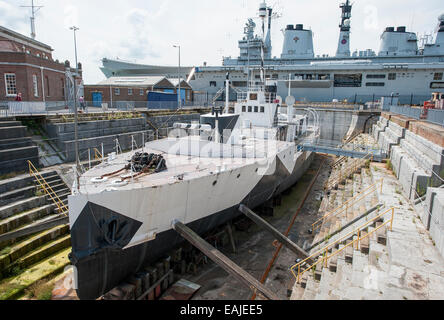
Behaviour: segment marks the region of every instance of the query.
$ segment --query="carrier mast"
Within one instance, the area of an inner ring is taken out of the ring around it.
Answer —
[[[346,2],[341,4],[340,7],[342,9],[341,24],[339,25],[340,29],[340,34],[338,43],[338,47],[336,57],[350,57],[351,53],[350,52],[350,30],[351,28],[350,23],[352,7],[350,0],[346,0]]]

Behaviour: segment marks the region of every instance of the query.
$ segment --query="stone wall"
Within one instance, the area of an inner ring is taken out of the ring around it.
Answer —
[[[429,231],[433,241],[440,253],[444,258],[444,189],[429,188],[427,194],[426,202],[427,206],[425,210],[420,210],[421,214],[421,219],[423,223]]]

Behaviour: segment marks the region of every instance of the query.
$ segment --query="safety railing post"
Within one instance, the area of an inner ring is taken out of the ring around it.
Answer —
[[[394,214],[394,208],[392,208],[392,214],[390,226],[390,231],[394,230],[393,229]]]
[[[357,234],[356,249],[357,250],[359,250],[360,235],[360,231],[358,228]]]

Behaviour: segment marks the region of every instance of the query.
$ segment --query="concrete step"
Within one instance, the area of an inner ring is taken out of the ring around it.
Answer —
[[[4,280],[0,282],[0,300],[11,300],[20,298],[24,291],[32,285],[47,278],[63,272],[64,268],[69,265],[68,255],[71,251],[71,247],[60,251],[31,266],[25,271],[17,275]]]
[[[0,150],[16,149],[17,148],[33,146],[35,144],[34,143],[30,137],[25,137],[23,138],[5,139],[1,139],[0,142]]]
[[[47,203],[46,200],[45,196],[37,196],[29,198],[22,200],[20,200],[5,206],[0,207],[0,220],[8,218],[16,214],[38,207],[45,205]]]
[[[29,185],[18,189],[6,192],[0,195],[0,205],[4,206],[23,199],[25,198],[34,196],[36,191],[36,186],[32,185]]]
[[[376,222],[376,227],[377,229],[378,227],[379,229],[376,231],[376,235],[377,241],[378,243],[383,245],[387,245],[387,228],[385,227],[380,228],[379,228],[380,227],[382,224],[382,222]]]
[[[3,249],[4,254],[0,256],[0,272],[9,265],[11,264],[30,252],[42,246],[46,243],[54,240],[62,236],[67,234],[69,231],[69,226],[58,226],[48,230],[44,231],[34,235],[20,242],[16,243],[10,247],[6,248],[7,250]]]
[[[57,193],[60,190],[66,189],[67,188],[65,183],[61,181],[57,181],[52,184],[49,184],[49,185],[52,190],[53,191]],[[43,191],[43,187],[38,186],[38,189]]]
[[[8,127],[13,127],[22,126],[22,123],[19,121],[2,121],[4,120],[0,121],[0,126],[1,128]]]
[[[302,300],[314,300],[318,291],[319,287],[319,282],[314,280],[314,279],[312,275],[308,275],[307,278],[307,282],[306,287],[304,293],[302,297]]]
[[[52,213],[54,209],[54,204],[49,204],[44,206],[40,207],[21,213],[0,221],[0,235],[14,230],[20,227],[31,223]]]
[[[5,193],[19,189],[27,186],[34,185],[34,177],[33,177],[27,173],[13,178],[0,181],[0,196]],[[58,174],[54,171],[45,171],[47,172],[42,172],[41,174],[45,179],[50,176],[52,176]]]
[[[369,254],[370,240],[369,235],[368,237],[368,232],[364,231],[362,231],[360,236],[361,238],[359,246],[360,248],[361,253],[368,254]]]
[[[22,138],[27,136],[26,129],[26,127],[21,125],[17,126],[13,125],[15,126],[10,127],[4,126],[6,127],[0,127],[0,137],[2,137],[2,139],[7,139]]]

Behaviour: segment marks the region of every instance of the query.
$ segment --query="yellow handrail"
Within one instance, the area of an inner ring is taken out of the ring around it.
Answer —
[[[66,216],[68,211],[68,208],[58,196],[57,194],[41,175],[32,163],[32,162],[28,160],[30,175],[34,177],[38,183],[43,189],[45,192],[51,199],[58,208],[60,212]]]
[[[94,150],[94,154],[95,160],[100,160],[104,157],[103,156],[100,151],[96,148],[92,149]]]
[[[334,256],[340,253],[348,247],[357,244],[356,249],[359,249],[360,242],[365,239],[383,227],[390,223],[390,232],[393,229],[394,213],[395,208],[394,207],[375,217],[346,235],[316,252],[309,257],[291,267],[291,271],[293,275],[296,279],[299,284],[304,273],[316,266],[322,262],[326,267],[329,260]],[[378,220],[391,211],[391,218],[370,232],[368,232],[365,236],[361,237],[361,232],[365,229],[375,221]],[[345,245],[344,247],[334,252],[329,255],[329,250],[334,247],[338,244],[349,238],[354,234],[358,234],[358,238]],[[307,268],[301,271],[301,267],[305,262],[308,266]],[[314,260],[314,258],[318,257],[323,254],[322,259]],[[316,261],[311,265],[306,262],[311,260],[311,261]],[[297,268],[298,270],[297,275],[294,270]]]
[[[325,222],[331,215],[336,216],[340,213],[344,212],[344,208],[345,206],[345,210],[348,210],[349,208],[368,196],[378,190],[378,185],[381,184],[381,192],[382,194],[383,182],[384,184],[384,179],[382,178],[381,180],[370,186],[346,202],[342,204],[342,205],[327,213],[321,218],[312,224],[312,228],[313,232],[319,228],[322,227]],[[322,222],[321,226],[319,223]],[[342,210],[339,209],[343,208]]]

